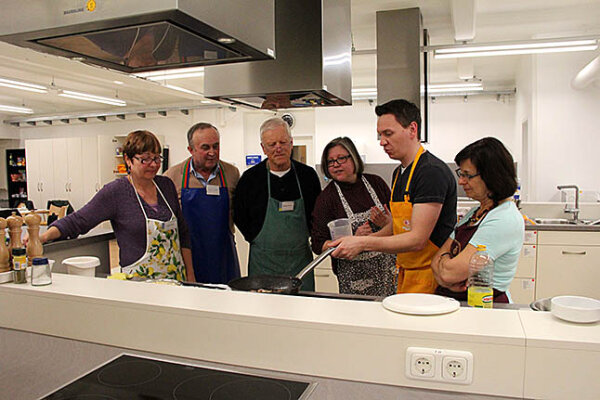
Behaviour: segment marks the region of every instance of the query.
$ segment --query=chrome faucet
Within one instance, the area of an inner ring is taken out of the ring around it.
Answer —
[[[575,191],[575,197],[574,208],[569,208],[567,203],[565,206],[564,212],[573,214],[573,222],[578,224],[579,220],[579,189],[577,185],[558,185],[557,188],[558,190],[569,189],[574,189]]]

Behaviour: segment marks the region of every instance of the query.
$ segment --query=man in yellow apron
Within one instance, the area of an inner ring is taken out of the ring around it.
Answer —
[[[364,251],[379,251],[397,254],[398,282],[398,293],[416,292],[421,293],[433,293],[437,285],[430,266],[433,255],[449,236],[456,222],[456,198],[457,186],[456,181],[447,165],[422,147],[420,140],[420,112],[417,106],[405,100],[393,100],[375,108],[378,117],[377,128],[381,145],[390,158],[400,161],[401,165],[394,173],[390,206],[392,221],[379,232],[365,237],[346,237],[330,244],[338,247],[331,256],[351,259]]]

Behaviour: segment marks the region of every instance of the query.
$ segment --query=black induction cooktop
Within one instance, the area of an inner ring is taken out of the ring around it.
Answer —
[[[254,399],[277,400],[295,400],[306,399],[311,391],[312,385],[307,382],[302,382],[256,376],[227,371],[204,368],[129,355],[123,355],[97,368],[91,372],[45,397],[42,399],[63,400],[130,400],[134,399],[145,400],[229,400]]]

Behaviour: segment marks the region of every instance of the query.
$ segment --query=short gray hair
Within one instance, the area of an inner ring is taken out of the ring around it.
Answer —
[[[193,136],[196,131],[201,130],[210,129],[214,129],[220,137],[220,134],[217,128],[213,125],[209,123],[205,122],[200,122],[195,124],[188,130],[187,135],[188,145],[193,148]]]
[[[289,138],[292,138],[290,127],[286,121],[279,117],[272,117],[263,122],[260,127],[260,139],[262,144],[263,138],[263,134],[267,131],[271,130],[277,127],[281,126],[285,127],[286,132]]]

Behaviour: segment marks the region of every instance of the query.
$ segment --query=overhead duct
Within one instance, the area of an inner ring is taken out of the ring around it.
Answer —
[[[422,119],[421,130],[421,140],[425,142],[428,140],[428,67],[427,52],[422,52],[421,48],[427,45],[427,31],[422,29],[422,18],[419,7],[399,10],[381,11],[376,12],[377,48],[377,103],[381,104],[394,99],[406,99],[420,106]]]
[[[275,0],[276,40],[277,56],[276,60],[243,63],[210,67],[205,68],[204,83],[204,96],[233,104],[239,104],[254,108],[274,109],[296,107],[327,106],[346,105],[351,104],[351,45],[350,0]]]
[[[600,86],[600,56],[598,56],[595,58],[582,69],[576,75],[571,82],[572,89],[581,90],[585,88],[591,84],[595,82],[596,86]]]
[[[454,35],[455,41],[460,42],[472,41],[475,37],[476,6],[475,0],[451,0],[451,15],[455,34]]]
[[[2,23],[0,27],[0,40],[23,47],[27,47],[43,52],[81,60],[88,63],[132,73],[152,70],[275,58],[274,17],[274,0],[241,1],[237,0],[94,0],[4,0],[2,4]]]

